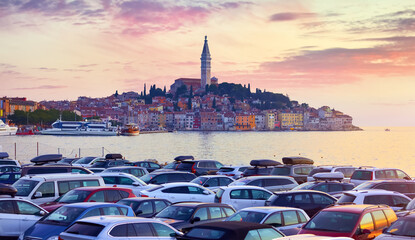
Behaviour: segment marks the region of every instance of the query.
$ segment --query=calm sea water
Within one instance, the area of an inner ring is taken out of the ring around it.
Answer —
[[[317,165],[332,164],[343,164],[356,166],[399,167],[415,178],[415,127],[396,127],[387,132],[381,127],[366,127],[364,131],[346,132],[186,132],[147,134],[130,137],[121,136],[117,137],[78,137],[56,136],[14,136],[0,137],[0,145],[3,151],[7,151],[14,158],[26,162],[37,154],[56,153],[61,153],[65,156],[85,156],[92,155],[101,156],[102,152],[107,153],[112,152],[121,153],[130,160],[156,159],[160,162],[170,162],[177,155],[192,155],[199,159],[215,159],[227,164],[248,164],[251,159],[272,159],[279,160],[283,157],[300,155],[313,159]]]

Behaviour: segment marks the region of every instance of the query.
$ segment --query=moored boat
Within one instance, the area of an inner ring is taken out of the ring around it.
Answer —
[[[61,135],[84,136],[115,136],[119,134],[116,128],[112,127],[110,123],[99,121],[90,121],[92,122],[84,121],[86,122],[78,121],[65,121],[57,120],[52,124],[52,128],[41,131],[39,132],[43,135]]]
[[[131,124],[127,124],[121,131],[121,135],[128,136],[135,136],[139,135],[140,131],[138,126],[134,124],[130,123]]]
[[[0,119],[0,136],[2,136],[15,135],[17,131],[17,127],[9,126],[9,125],[5,123]]]

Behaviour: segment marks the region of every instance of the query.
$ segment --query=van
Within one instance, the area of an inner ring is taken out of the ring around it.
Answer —
[[[102,177],[95,175],[90,174],[68,173],[62,174],[50,174],[29,176],[25,176],[21,178],[16,182],[12,185],[17,189],[16,197],[29,200],[37,204],[41,204],[53,201],[70,190],[80,187],[97,186],[105,186],[105,183]]]

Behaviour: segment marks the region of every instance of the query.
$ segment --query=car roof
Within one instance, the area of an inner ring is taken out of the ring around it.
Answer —
[[[167,183],[161,184],[161,186],[168,187],[183,186],[191,186],[200,187],[204,188],[198,184],[194,183],[186,182],[175,182],[173,183]]]
[[[90,179],[88,178],[95,179],[100,178],[100,176],[95,174],[89,174],[69,173],[57,173],[55,174],[42,174],[28,175],[24,176],[21,178],[20,179],[45,180],[51,180],[58,179],[56,180],[68,178],[71,179]]]
[[[128,173],[120,172],[106,172],[102,171],[104,172],[95,173],[96,175],[101,176],[125,176],[132,177],[130,176],[136,177],[133,175]]]
[[[294,178],[287,176],[274,176],[266,175],[264,176],[250,176],[238,179],[239,180],[249,179],[249,180],[253,179],[251,180],[262,179],[290,179],[290,180]]]
[[[107,170],[112,169],[145,169],[144,167],[134,166],[130,166],[126,165],[128,166],[119,166],[108,168],[107,169]]]
[[[313,234],[302,234],[298,235],[293,235],[280,238],[277,239],[280,240],[300,240],[304,239],[309,240],[335,240],[333,239],[340,240],[353,240],[353,238],[345,237],[339,237],[321,236],[317,236]]]
[[[104,190],[124,190],[128,191],[132,190],[129,188],[117,187],[101,186],[100,186],[92,186],[88,187],[79,187],[71,190],[91,191]]]
[[[161,171],[159,172],[152,172],[148,174],[154,175],[169,174],[173,174],[177,173],[182,174],[193,174],[188,172],[182,171]]]
[[[74,203],[63,205],[66,207],[77,207],[82,208],[99,207],[115,206],[120,207],[127,207],[124,205],[111,203],[99,202],[80,202],[78,203]]]
[[[378,194],[387,195],[398,195],[402,196],[403,194],[398,192],[385,190],[383,189],[367,189],[365,190],[352,190],[344,192],[346,194],[354,195],[354,196],[363,194],[368,195],[380,195]]]
[[[231,178],[225,175],[202,175],[197,177],[213,178],[217,177],[220,178]]]
[[[233,221],[217,221],[215,222],[204,223],[193,227],[194,228],[211,229],[228,232],[227,233],[228,237],[230,235],[236,238],[236,239],[240,239],[244,238],[249,231],[252,230],[256,229],[273,228],[271,225],[255,223],[251,222]]]
[[[282,211],[287,210],[297,210],[302,211],[302,209],[295,208],[291,207],[267,207],[263,206],[265,207],[249,207],[241,209],[240,211],[252,211],[264,213],[270,213]]]
[[[216,206],[229,207],[229,205],[220,203],[214,203],[198,202],[182,202],[178,203],[175,203],[171,206],[180,206],[191,207],[208,206]]]
[[[256,189],[268,191],[268,190],[265,189],[261,187],[256,186],[242,185],[236,185],[232,186],[225,186],[219,187],[225,190],[226,189],[232,190],[235,189]]]
[[[286,191],[274,192],[275,195],[286,194],[303,193],[315,193],[322,194],[330,196],[330,195],[324,192],[313,190],[289,190],[291,191]]]
[[[366,181],[366,183],[411,183],[415,184],[415,181],[414,180],[398,179],[377,179],[379,180],[374,180]]]
[[[129,198],[120,199],[120,201],[123,200],[134,201],[139,202],[147,200],[157,200],[170,201],[162,198],[146,197],[131,197]]]
[[[321,210],[322,211],[331,211],[357,213],[359,214],[369,209],[375,209],[390,208],[386,205],[380,205],[362,204],[350,204],[346,205],[337,205],[326,208]]]
[[[137,222],[156,222],[160,223],[161,221],[156,219],[148,218],[136,217],[120,216],[116,216],[106,215],[104,216],[97,216],[89,217],[76,221],[79,222],[84,222],[97,224],[106,226],[111,224],[116,223]]]

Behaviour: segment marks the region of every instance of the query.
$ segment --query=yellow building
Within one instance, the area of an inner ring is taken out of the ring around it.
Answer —
[[[153,111],[162,112],[163,110],[163,106],[161,105],[157,106],[149,106],[149,111]]]
[[[255,115],[251,114],[238,114],[235,118],[235,129],[238,130],[251,130],[255,129],[256,125],[255,124]]]
[[[278,119],[281,123],[281,129],[302,129],[303,127],[303,114],[301,113],[279,113],[278,115]]]
[[[267,112],[265,116],[266,116],[265,120],[266,120],[265,124],[265,128],[268,130],[273,130],[275,127],[275,113],[269,112]]]

